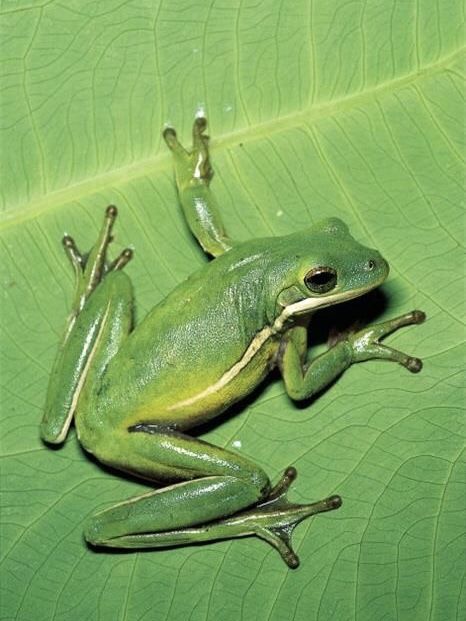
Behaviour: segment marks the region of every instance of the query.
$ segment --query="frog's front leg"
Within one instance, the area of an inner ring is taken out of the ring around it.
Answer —
[[[342,501],[337,495],[309,505],[298,505],[287,502],[286,492],[297,472],[292,468],[288,469],[279,484],[272,489],[268,478],[261,468],[244,458],[221,448],[176,432],[161,429],[155,425],[137,425],[118,435],[120,462],[116,467],[150,478],[157,478],[162,474],[186,480],[123,502],[107,509],[91,517],[85,529],[85,537],[91,544],[120,548],[156,548],[255,535],[267,541],[277,549],[290,567],[297,567],[299,561],[291,546],[291,533],[297,523],[314,514],[338,508]],[[111,450],[111,440],[107,439],[102,451]],[[112,452],[109,456],[113,465],[118,458]],[[105,462],[105,454],[95,455]],[[128,463],[124,462],[124,455],[128,455]]]
[[[288,395],[295,400],[306,399],[326,387],[353,363],[376,359],[382,359],[399,363],[413,373],[419,372],[422,368],[422,361],[418,359],[380,343],[381,339],[402,327],[422,323],[425,319],[425,315],[422,311],[416,310],[387,321],[365,328],[337,343],[327,351],[313,360],[306,364],[307,343],[307,332],[305,326],[296,326],[290,329],[283,337],[280,348],[279,357],[279,365]]]
[[[179,142],[174,128],[168,127],[164,130],[163,135],[167,145],[173,153],[176,181],[180,200],[186,220],[193,234],[206,252],[214,256],[218,256],[231,248],[234,243],[226,234],[215,199],[209,187],[213,173],[210,162],[208,142],[209,138],[205,133],[207,122],[204,117],[196,117],[193,126],[193,144],[192,151],[187,152]]]

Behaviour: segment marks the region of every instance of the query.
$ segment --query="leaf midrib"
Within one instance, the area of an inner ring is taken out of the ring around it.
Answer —
[[[396,91],[414,82],[439,72],[456,62],[463,52],[466,46],[462,46],[454,52],[439,59],[434,63],[426,65],[423,69],[377,85],[362,92],[343,97],[333,101],[311,106],[274,119],[226,133],[213,140],[214,149],[227,148],[240,142],[250,142],[300,126],[304,122],[311,122],[334,115],[337,112],[348,110],[375,97]],[[19,205],[4,212],[0,222],[0,231],[23,223],[67,203],[80,200],[85,196],[99,192],[106,187],[146,176],[155,170],[168,170],[171,166],[171,159],[168,151],[161,151],[154,156],[131,164],[98,174],[36,198],[24,205]]]

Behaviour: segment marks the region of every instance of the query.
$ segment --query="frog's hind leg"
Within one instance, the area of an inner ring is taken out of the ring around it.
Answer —
[[[131,260],[133,253],[130,248],[125,248],[115,260],[110,263],[107,259],[108,248],[113,239],[112,234],[113,225],[117,217],[117,209],[113,204],[106,209],[103,223],[97,239],[89,253],[83,254],[79,251],[73,238],[68,235],[64,236],[62,242],[75,274],[75,296],[70,313],[64,341],[70,332],[77,316],[94,290],[109,272],[120,270]]]
[[[213,172],[210,162],[208,142],[209,138],[205,133],[208,121],[203,117],[197,116],[193,125],[193,144],[192,149],[189,153],[179,142],[174,128],[168,127],[164,130],[163,136],[167,145],[172,152],[174,160],[176,181],[180,200],[186,220],[193,234],[206,252],[214,256],[218,256],[231,248],[235,244],[226,234],[215,199],[209,187]]]
[[[62,340],[57,353],[48,386],[45,410],[41,425],[41,437],[48,443],[62,443],[66,436],[91,365],[89,363],[91,358],[93,371],[99,371],[96,352],[100,351],[110,355],[116,352],[119,343],[110,343],[108,339],[122,339],[130,331],[132,312],[132,291],[130,282],[126,275],[120,271],[132,257],[132,249],[126,248],[113,262],[107,261],[107,249],[112,239],[111,232],[117,213],[116,207],[111,206],[106,209],[104,221],[96,242],[87,256],[80,253],[73,239],[66,234],[63,240],[63,245],[74,270],[76,282],[74,299]],[[107,335],[107,346],[99,349],[105,328],[111,322],[111,336]]]
[[[152,468],[155,476],[166,473],[178,478],[189,479],[126,501],[109,508],[91,517],[85,530],[85,538],[91,544],[119,548],[157,548],[255,535],[267,541],[277,549],[290,567],[297,567],[299,561],[291,546],[291,535],[294,528],[303,519],[320,512],[332,510],[341,505],[341,499],[336,496],[308,505],[296,505],[286,499],[287,489],[297,474],[293,468],[288,469],[277,486],[271,489],[268,477],[258,466],[242,457],[226,450],[175,432],[159,430],[155,427],[139,425],[125,435],[125,450],[119,451],[132,456],[126,468],[123,462],[117,466],[150,478]],[[111,443],[104,450],[111,450]],[[105,456],[97,455],[105,461]]]

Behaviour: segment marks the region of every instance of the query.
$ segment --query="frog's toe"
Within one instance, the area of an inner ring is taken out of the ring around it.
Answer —
[[[209,136],[204,133],[207,127],[207,119],[203,116],[196,116],[193,125],[192,133],[193,133],[193,148],[206,147],[208,142]]]
[[[192,157],[195,164],[195,175],[208,182],[210,181],[213,175],[213,171],[210,164],[209,153],[209,136],[204,133],[207,127],[207,119],[203,116],[196,116],[195,120],[194,120],[192,133],[193,137]]]
[[[196,152],[203,154],[206,158],[208,155],[208,148],[209,136],[204,132],[207,128],[207,119],[203,116],[196,116],[194,121],[192,130],[193,142],[193,153]]]
[[[198,111],[200,112],[195,115],[195,118],[193,126],[193,130],[198,132],[201,133],[207,128],[207,123],[208,125],[207,119],[203,113],[204,112]]]
[[[170,126],[166,126],[163,131],[162,135],[168,147],[173,150],[175,148],[179,145],[179,142],[177,136],[176,130],[172,127]]]
[[[67,234],[66,233],[62,239],[62,243],[65,251],[74,269],[78,271],[82,271],[84,264],[84,256],[79,250],[73,237]]]
[[[405,365],[408,370],[413,373],[417,373],[421,371],[423,367],[423,363],[421,359],[414,357],[408,357],[407,364]]]
[[[173,154],[175,162],[175,167],[181,171],[190,170],[190,155],[178,140],[176,130],[171,126],[166,126],[162,134],[166,144]]]
[[[123,250],[117,258],[108,265],[108,271],[113,271],[120,270],[133,258],[134,254],[133,249],[128,247]]]
[[[289,467],[265,500],[257,505],[248,512],[244,512],[238,516],[244,523],[249,525],[254,534],[267,542],[276,548],[288,566],[293,569],[299,567],[299,559],[292,546],[292,534],[295,527],[303,520],[316,514],[337,509],[343,504],[340,496],[334,495],[313,503],[302,505],[289,502],[287,498],[288,489],[297,476],[296,468]]]

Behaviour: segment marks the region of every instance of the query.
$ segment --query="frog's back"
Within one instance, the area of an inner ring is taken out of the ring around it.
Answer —
[[[208,264],[174,289],[160,304],[156,306],[130,335],[111,362],[99,386],[101,404],[122,416],[132,424],[150,421],[170,424],[181,428],[209,418],[252,390],[266,374],[268,363],[273,356],[277,343],[271,339],[241,368],[241,363],[248,348],[267,323],[263,293],[270,241],[257,240],[244,247],[239,246]],[[247,372],[238,372],[247,366]]]

